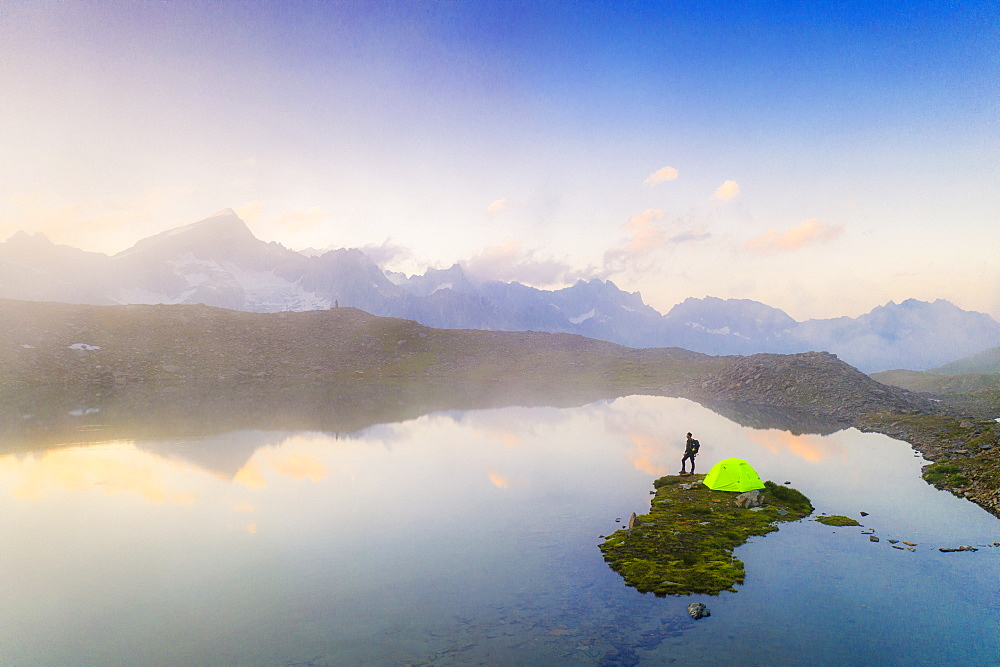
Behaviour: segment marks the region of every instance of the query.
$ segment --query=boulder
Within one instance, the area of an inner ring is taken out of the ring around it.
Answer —
[[[739,494],[734,500],[734,504],[739,507],[750,508],[760,507],[763,505],[764,497],[760,490],[752,490]]]

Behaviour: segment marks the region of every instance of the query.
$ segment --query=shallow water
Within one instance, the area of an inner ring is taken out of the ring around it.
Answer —
[[[435,414],[351,433],[244,431],[203,438],[101,442],[0,456],[0,661],[5,664],[108,663],[151,664],[651,664],[705,662],[732,664],[928,664],[961,659],[968,664],[996,664],[1000,639],[1000,548],[984,546],[974,553],[941,553],[937,548],[1000,542],[1000,522],[980,508],[926,485],[918,476],[922,460],[903,442],[850,430],[823,436],[744,428],[686,400],[632,396],[575,408],[507,408]],[[745,457],[765,479],[790,483],[811,498],[818,512],[854,515],[882,538],[874,544],[857,528],[831,528],[806,519],[738,548],[748,578],[737,594],[665,598],[638,594],[605,565],[597,544],[633,511],[646,511],[654,478],[677,469],[688,429],[700,440],[699,473],[721,458]],[[684,611],[691,601],[705,601],[713,616],[694,622]],[[918,543],[913,552],[891,548],[888,537]]]

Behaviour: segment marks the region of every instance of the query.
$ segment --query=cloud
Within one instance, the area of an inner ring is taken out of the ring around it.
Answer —
[[[627,251],[634,254],[646,254],[666,245],[666,239],[663,229],[656,222],[663,219],[667,216],[667,212],[661,209],[650,209],[639,214],[632,216],[623,227],[627,232],[631,233],[632,237],[626,247]]]
[[[459,263],[470,276],[480,280],[496,280],[508,282],[515,281],[540,287],[564,284],[578,277],[583,277],[582,272],[574,272],[568,264],[554,258],[541,256],[536,250],[524,248],[519,241],[507,239],[499,245],[490,246]]]
[[[661,209],[650,209],[631,217],[621,228],[628,234],[621,245],[608,250],[604,253],[602,270],[597,273],[603,277],[629,272],[637,274],[656,269],[661,262],[661,251],[680,244],[703,241],[712,237],[711,233],[700,227],[691,227],[692,221],[685,217],[668,220],[668,213]]]
[[[490,482],[496,487],[502,489],[507,489],[510,485],[510,481],[504,476],[500,474],[493,471],[489,471],[488,475]]]
[[[648,186],[652,186],[667,181],[671,181],[678,178],[679,172],[676,168],[669,166],[665,166],[651,174],[643,181],[643,185]]]
[[[772,430],[754,431],[746,433],[749,439],[776,454],[782,454],[785,450],[811,463],[820,463],[830,458],[843,459],[846,454],[842,445],[823,436],[811,435],[794,435],[787,432]]]
[[[740,194],[740,186],[735,181],[727,180],[718,187],[712,195],[712,199],[728,201]]]
[[[776,252],[798,250],[804,247],[830,241],[840,236],[845,230],[844,223],[833,225],[823,223],[814,218],[806,221],[784,232],[778,232],[774,227],[765,233],[746,242],[746,249],[769,254]]]
[[[660,209],[651,209],[632,216],[622,227],[629,234],[623,246],[606,251],[604,255],[604,269],[607,274],[619,273],[629,269],[641,271],[646,265],[650,256],[656,251],[668,245],[665,231],[659,222],[667,217],[667,212]]]
[[[508,199],[498,199],[491,203],[487,208],[486,213],[488,217],[492,217],[500,212],[513,206],[513,205]]]
[[[159,231],[152,228],[153,221],[163,216],[171,206],[195,193],[194,189],[174,187],[152,187],[132,196],[113,196],[55,204],[49,197],[36,193],[18,193],[8,199],[17,211],[11,216],[17,223],[0,224],[0,235],[7,236],[18,230],[42,232],[56,244],[66,244],[83,249],[97,249],[115,252],[132,244],[138,237]]]
[[[251,226],[259,222],[266,207],[265,201],[256,200],[245,204],[234,209],[239,218]]]
[[[313,230],[321,225],[330,215],[318,207],[313,207],[308,210],[296,209],[287,213],[280,215],[273,219],[272,223],[276,226],[284,228],[290,232],[303,232]]]
[[[656,477],[670,473],[672,462],[668,462],[666,455],[669,449],[664,436],[660,434],[655,435],[646,433],[635,432],[628,435],[635,449],[628,454],[629,460],[636,469]]]
[[[298,481],[308,479],[314,482],[319,482],[328,475],[329,471],[323,462],[313,455],[307,453],[295,452],[283,453],[283,454],[270,457],[268,461],[272,469],[279,475]]]
[[[702,230],[686,230],[668,238],[668,242],[674,245],[683,243],[696,242],[706,240],[712,237],[712,233]]]
[[[4,478],[4,485],[15,498],[42,498],[58,492],[70,492],[76,494],[97,494],[115,497],[121,495],[135,496],[154,504],[189,504],[198,501],[198,495],[185,485],[194,486],[194,479],[190,477],[191,467],[186,464],[164,459],[130,446],[111,446],[105,450],[81,449],[48,450],[39,455],[0,457],[0,477]]]
[[[379,266],[384,268],[388,264],[394,261],[409,259],[412,254],[410,249],[398,244],[392,242],[391,238],[387,238],[380,244],[376,245],[372,244],[361,246],[360,250]]]

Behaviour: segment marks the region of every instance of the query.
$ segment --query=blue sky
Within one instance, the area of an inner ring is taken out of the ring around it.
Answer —
[[[387,267],[412,273],[462,262],[475,275],[555,288],[585,277],[610,279],[664,312],[687,296],[755,299],[783,309],[797,319],[859,314],[890,300],[944,298],[1000,318],[1000,85],[1000,10],[995,2],[944,3],[782,2],[734,3],[714,2],[19,2],[0,5],[0,240],[19,230],[42,231],[56,242],[112,254],[151,234],[233,207],[260,238],[293,248],[362,246]]]

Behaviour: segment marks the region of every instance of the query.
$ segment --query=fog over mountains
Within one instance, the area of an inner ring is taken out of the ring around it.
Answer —
[[[386,273],[359,249],[337,249],[312,257],[257,239],[235,213],[227,209],[207,219],[144,239],[114,257],[56,245],[41,234],[18,233],[0,245],[0,298],[108,305],[133,303],[204,304],[245,311],[268,312],[351,306],[379,315],[411,319],[432,327],[567,332],[636,347],[680,347],[713,355],[779,352],[829,351],[865,372],[902,368],[922,371],[1000,345],[1000,323],[985,314],[963,310],[946,301],[889,303],[859,317],[796,321],[780,310],[755,301],[688,298],[664,315],[644,303],[639,294],[622,291],[612,281],[582,281],[561,290],[542,290],[515,283],[473,281],[458,265],[416,276]]]

